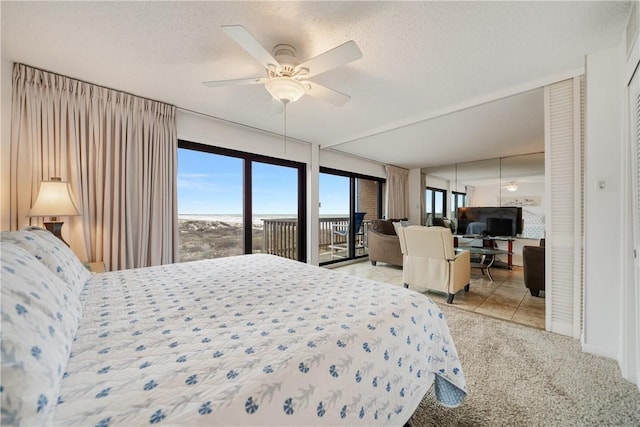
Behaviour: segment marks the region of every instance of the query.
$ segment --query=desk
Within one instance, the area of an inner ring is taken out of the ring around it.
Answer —
[[[506,254],[508,259],[507,262],[507,266],[509,270],[512,270],[513,264],[513,243],[516,239],[513,237],[509,237],[473,235],[454,235],[454,247],[458,248],[458,238],[481,239],[483,242],[483,247],[497,250],[495,243],[497,241],[507,241],[507,251],[502,251],[504,252],[500,254]],[[462,247],[463,249],[470,247]],[[494,254],[494,258],[497,254]]]
[[[490,280],[493,281],[493,279],[490,273],[490,269],[493,265],[495,261],[496,255],[502,255],[510,253],[504,250],[492,248],[468,246],[468,247],[455,248],[455,252],[461,252],[467,250],[473,255],[480,255],[480,262],[472,262],[471,265],[472,268],[480,268],[483,275],[486,273]]]

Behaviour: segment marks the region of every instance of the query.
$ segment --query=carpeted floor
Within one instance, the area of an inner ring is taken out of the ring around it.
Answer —
[[[640,426],[640,392],[636,386],[622,379],[616,361],[581,352],[579,340],[472,313],[442,304],[441,309],[445,314],[460,357],[470,393],[462,405],[453,409],[445,408],[438,404],[431,391],[423,400],[410,421],[412,427],[439,426]]]

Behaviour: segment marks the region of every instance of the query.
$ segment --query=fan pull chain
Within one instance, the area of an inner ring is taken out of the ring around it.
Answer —
[[[287,106],[288,102],[283,102],[284,106],[284,153],[286,156],[287,148]]]

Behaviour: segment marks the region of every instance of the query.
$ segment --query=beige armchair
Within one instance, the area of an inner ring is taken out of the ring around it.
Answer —
[[[441,227],[408,226],[398,228],[399,241],[403,255],[403,280],[405,287],[411,287],[416,290],[422,292],[430,290],[448,293],[447,303],[451,304],[456,293],[463,288],[469,292],[470,272],[470,253],[466,250],[456,254],[453,245],[453,237],[450,229]]]

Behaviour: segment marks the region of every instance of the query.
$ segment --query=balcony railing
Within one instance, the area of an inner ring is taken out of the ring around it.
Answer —
[[[298,220],[294,218],[263,219],[264,240],[263,249],[264,253],[271,254],[291,259],[296,259],[297,255],[297,232]],[[324,252],[330,253],[332,226],[338,225],[346,227],[349,225],[349,217],[324,217],[319,219],[319,250],[321,254]],[[347,236],[333,235],[333,244],[346,244]]]
[[[295,260],[297,259],[297,232],[298,220],[295,218],[282,218],[280,219],[262,219],[263,223],[263,231],[264,235],[263,246],[263,253],[271,254]]]

